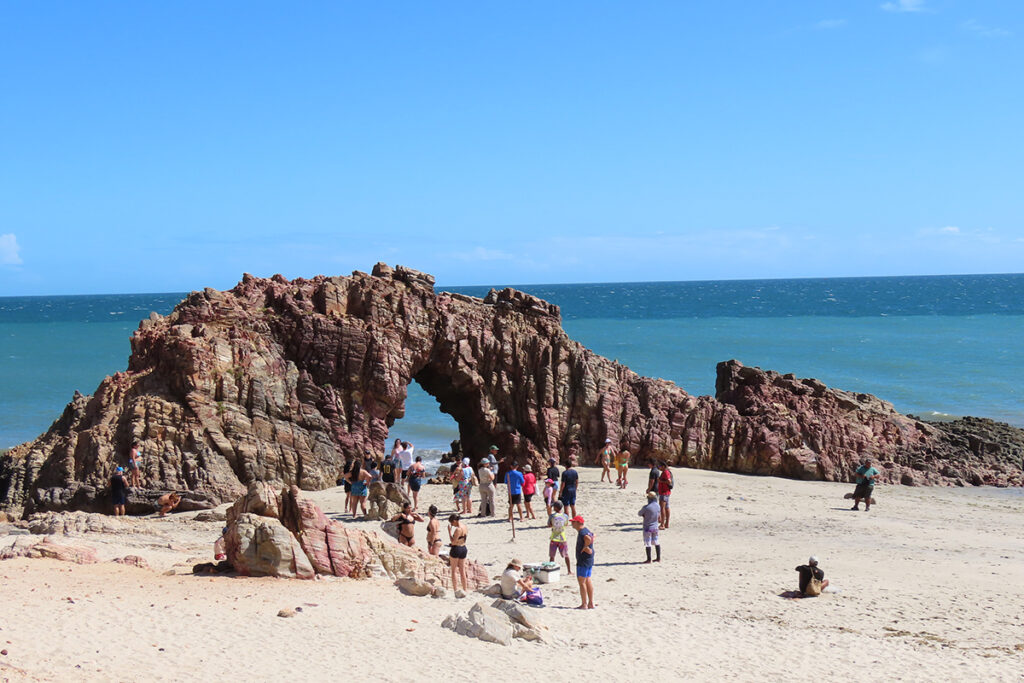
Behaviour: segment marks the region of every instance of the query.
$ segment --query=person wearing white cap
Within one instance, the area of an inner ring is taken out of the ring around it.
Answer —
[[[461,463],[461,467],[456,471],[458,474],[458,487],[455,493],[455,500],[457,508],[461,514],[468,515],[472,513],[472,486],[477,483],[477,478],[470,464],[470,458],[464,457]]]
[[[614,450],[612,446],[612,441],[610,438],[606,438],[604,447],[600,455],[600,460],[602,467],[601,482],[605,481],[606,474],[608,482],[611,483],[610,470],[614,456]]]
[[[829,585],[829,581],[824,578],[824,571],[817,566],[819,562],[817,556],[811,556],[808,561],[807,565],[800,565],[795,568],[799,573],[799,592],[802,597],[817,597]]]
[[[496,476],[490,465],[490,459],[485,456],[481,461],[478,470],[478,489],[480,497],[479,517],[495,516],[494,496],[495,494],[495,480]]]

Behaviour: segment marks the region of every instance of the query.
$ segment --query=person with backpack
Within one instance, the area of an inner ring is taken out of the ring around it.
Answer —
[[[799,573],[799,592],[802,597],[817,597],[829,585],[829,581],[824,578],[824,571],[818,567],[818,558],[815,556],[811,556],[808,561],[807,565],[800,565],[795,568]]]
[[[670,498],[674,484],[674,478],[668,466],[666,461],[663,460],[658,462],[661,472],[658,479],[658,497],[661,513],[659,529],[666,529],[669,527],[670,515]]]

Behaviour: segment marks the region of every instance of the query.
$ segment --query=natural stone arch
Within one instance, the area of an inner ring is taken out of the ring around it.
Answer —
[[[278,275],[266,280],[246,275],[233,290],[193,292],[166,319],[153,314],[133,336],[128,370],[105,379],[92,397],[77,396],[47,433],[0,458],[0,506],[9,509],[101,509],[103,490],[115,466],[123,463],[133,439],[143,444],[145,481],[150,488],[185,490],[187,509],[233,499],[255,480],[312,489],[333,486],[347,457],[385,452],[388,429],[403,415],[408,384],[417,380],[456,419],[466,452],[481,456],[492,442],[511,458],[579,456],[584,463],[593,462],[607,437],[642,464],[655,458],[690,467],[847,481],[855,461],[868,454],[882,461],[885,480],[909,483],[1021,483],[1020,452],[979,438],[968,439],[904,416],[874,397],[829,389],[819,382],[744,367],[735,361],[719,364],[716,398],[691,396],[669,381],[640,377],[622,365],[594,354],[565,335],[557,307],[517,290],[492,291],[485,299],[434,291],[431,275],[378,264],[373,273],[290,281]],[[146,501],[130,501],[140,512]]]

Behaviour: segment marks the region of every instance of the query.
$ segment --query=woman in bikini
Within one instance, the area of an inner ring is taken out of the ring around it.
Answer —
[[[611,483],[610,469],[614,460],[613,449],[611,443],[611,439],[606,439],[604,449],[602,450],[600,459],[602,467],[601,482],[605,481],[605,475],[609,483]]]
[[[423,465],[421,456],[416,456],[415,461],[410,469],[409,480],[409,486],[413,499],[413,510],[418,510],[418,495],[425,477],[425,466]]]
[[[616,460],[616,464],[618,472],[619,479],[618,483],[620,488],[625,489],[628,484],[628,473],[630,458],[630,454],[628,450],[622,450]]]
[[[351,492],[350,497],[351,503],[350,512],[355,517],[357,508],[361,508],[364,516],[367,514],[366,507],[366,500],[371,476],[366,470],[362,468],[362,461],[356,460],[353,464],[352,468],[349,474],[349,480],[351,484]]]
[[[414,535],[414,525],[416,521],[423,522],[423,518],[412,510],[411,502],[403,502],[402,512],[394,516],[391,521],[397,522],[398,539],[401,544],[411,547],[415,546]]]
[[[438,556],[442,543],[439,530],[439,522],[436,517],[438,509],[435,505],[431,505],[428,510],[429,520],[427,524],[427,538],[428,552],[432,555]]]
[[[465,563],[467,556],[466,539],[468,532],[466,525],[462,522],[458,514],[452,514],[449,518],[448,533],[450,541],[450,560],[452,587],[453,591],[458,589],[458,577],[461,577],[463,590],[468,593],[468,581]]]

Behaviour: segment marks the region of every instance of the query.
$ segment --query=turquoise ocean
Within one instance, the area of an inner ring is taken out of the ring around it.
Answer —
[[[872,393],[895,404],[898,410],[934,420],[971,414],[1024,426],[1024,274],[996,275],[535,285],[516,287],[560,306],[567,334],[602,355],[616,359],[640,374],[673,381],[694,395],[714,395],[716,362],[735,358],[748,365],[819,379],[837,388]],[[76,390],[89,395],[105,376],[127,367],[130,334],[151,311],[168,314],[185,293],[34,297],[0,297],[0,449],[30,440],[49,428]],[[411,441],[431,459],[459,435],[454,421],[440,411],[435,400],[413,384],[404,418],[394,425],[391,436]],[[484,297],[490,287],[440,287],[436,289]]]

